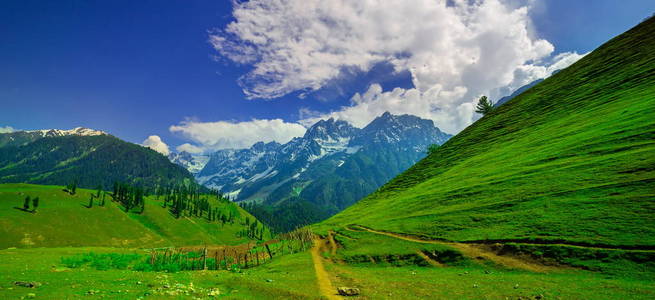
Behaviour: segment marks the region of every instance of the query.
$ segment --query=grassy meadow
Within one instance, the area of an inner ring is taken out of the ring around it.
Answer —
[[[247,237],[241,237],[237,233],[246,227],[242,223],[245,217],[254,218],[237,205],[213,200],[212,205],[226,212],[231,211],[237,216],[234,224],[217,222],[208,222],[205,218],[189,217],[175,218],[167,209],[162,207],[162,200],[158,200],[153,196],[146,197],[144,213],[125,213],[120,205],[111,201],[111,197],[107,194],[104,207],[98,205],[98,199],[94,200],[94,207],[88,208],[90,195],[97,192],[93,190],[78,189],[75,196],[65,192],[61,186],[48,186],[25,184],[0,184],[0,236],[0,248],[53,247],[103,246],[108,247],[145,247],[188,246],[210,244],[235,245],[250,241]],[[28,196],[41,198],[36,213],[19,210],[23,205],[23,199]]]
[[[337,247],[322,249],[322,258],[333,286],[347,286],[360,288],[360,295],[348,299],[516,299],[648,299],[655,297],[652,285],[653,271],[638,272],[630,266],[612,262],[615,272],[601,272],[556,265],[544,272],[533,272],[463,255],[452,248],[440,245],[429,245],[401,240],[366,232],[348,230],[333,234]],[[147,250],[139,249],[88,247],[71,248],[0,249],[0,299],[16,299],[34,294],[35,298],[50,299],[84,298],[93,299],[186,299],[194,297],[198,299],[323,299],[328,298],[319,292],[313,264],[309,252],[281,256],[257,267],[237,270],[162,272],[134,271],[140,259],[147,258]],[[108,253],[132,255],[141,257],[129,263],[124,269],[111,268],[99,271],[92,263],[68,268],[65,259],[82,255],[90,252],[100,255]],[[454,259],[444,261],[438,266],[430,264],[415,255],[416,251],[432,251],[439,254],[445,249],[457,254]],[[41,284],[38,288],[27,288],[14,285],[13,281],[35,281]]]

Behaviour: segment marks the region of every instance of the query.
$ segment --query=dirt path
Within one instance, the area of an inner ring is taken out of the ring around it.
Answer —
[[[334,239],[334,234],[336,234],[332,231],[329,231],[327,236],[328,238],[328,245],[330,249],[330,252],[333,258],[336,254],[337,248],[338,248],[335,240]]]
[[[418,255],[426,261],[431,265],[435,267],[443,267],[443,265],[437,261],[431,258],[427,255],[421,251],[417,251],[417,255]]]
[[[395,238],[418,243],[447,245],[456,248],[464,255],[468,257],[485,259],[507,267],[521,269],[536,272],[545,272],[557,270],[555,267],[542,265],[537,263],[508,256],[501,256],[478,245],[461,243],[443,242],[444,241],[422,239],[403,234],[380,231],[361,226],[354,225],[352,226],[358,230],[362,230],[377,234],[384,235]],[[356,230],[351,228],[346,228],[350,230]]]
[[[321,256],[321,251],[325,246],[325,241],[317,237],[314,241],[314,245],[311,250],[312,258],[321,295],[331,300],[340,300],[341,298],[336,294],[336,290],[333,286],[329,278],[329,275],[325,269],[323,264],[323,260]]]

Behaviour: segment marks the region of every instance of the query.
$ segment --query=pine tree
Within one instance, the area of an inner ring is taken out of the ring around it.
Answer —
[[[88,208],[92,208],[93,204],[94,195],[92,194],[90,194],[89,205],[88,203]]]
[[[479,100],[475,112],[485,115],[490,112],[494,109],[493,102],[489,100],[486,96],[482,96]]]
[[[29,210],[30,201],[30,197],[28,195],[24,200],[23,209],[25,210]]]
[[[114,182],[113,191],[113,192],[112,196],[115,201],[119,192],[119,186],[118,182]]]
[[[36,212],[37,208],[39,205],[39,197],[35,197],[32,201],[33,210],[31,211]]]

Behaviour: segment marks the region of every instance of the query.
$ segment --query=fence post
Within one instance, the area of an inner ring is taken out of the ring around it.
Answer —
[[[225,261],[226,269],[226,271],[228,267],[227,266],[228,262],[227,264],[226,255],[226,249],[224,246],[223,251],[222,261]]]
[[[207,259],[207,248],[206,245],[203,251],[203,270],[207,270],[206,257]]]
[[[268,244],[265,245],[265,246],[270,258],[272,259],[273,257],[270,249]]]
[[[245,268],[248,268],[248,252],[247,252],[244,254],[244,258]]]

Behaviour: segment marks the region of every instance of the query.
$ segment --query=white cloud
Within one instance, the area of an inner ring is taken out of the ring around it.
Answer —
[[[4,127],[0,127],[0,133],[11,133],[15,131],[16,130],[12,127],[10,126],[6,126]]]
[[[264,120],[255,119],[247,122],[229,122],[225,121],[211,122],[185,121],[178,125],[174,125],[169,128],[171,132],[180,134],[196,143],[196,147],[208,152],[213,150],[235,148],[233,149],[245,148],[249,147],[255,143],[260,141],[267,142],[275,141],[281,143],[286,143],[295,137],[302,136],[307,129],[298,123],[288,123],[280,119]]]
[[[553,57],[547,64],[541,65],[525,65],[517,67],[514,71],[512,82],[506,86],[506,90],[513,91],[535,80],[548,77],[558,70],[561,70],[571,65],[589,53],[580,54],[573,52],[564,52]]]
[[[193,154],[199,154],[203,153],[203,149],[194,145],[187,143],[175,147],[178,152],[187,152]]]
[[[314,91],[340,76],[342,70],[355,68],[365,72],[380,62],[392,63],[396,71],[410,71],[414,89],[395,89],[383,93],[379,85],[372,85],[366,93],[353,95],[351,105],[320,117],[336,116],[361,126],[386,110],[392,113],[409,113],[432,119],[441,128],[452,133],[458,132],[474,120],[473,104],[480,95],[485,94],[494,99],[538,76],[547,77],[554,67],[568,65],[581,56],[575,53],[561,54],[553,58],[554,46],[548,41],[534,37],[528,12],[529,7],[493,0],[479,1],[389,0],[352,1],[346,0],[253,0],[235,3],[233,15],[236,20],[221,30],[217,30],[210,35],[210,42],[222,56],[241,64],[251,65],[253,69],[239,80],[248,98],[276,98],[295,91]],[[308,117],[300,122],[306,124],[316,119],[316,114],[308,116],[306,111],[300,114]]]
[[[162,141],[162,140],[159,136],[155,135],[150,135],[147,139],[143,141],[142,145],[146,147],[148,147],[164,155],[168,155],[170,153],[168,145]]]

